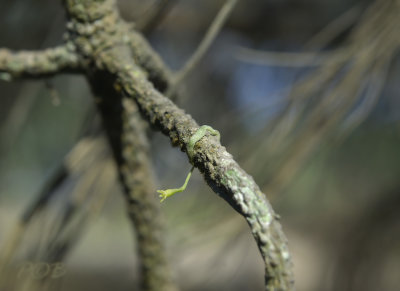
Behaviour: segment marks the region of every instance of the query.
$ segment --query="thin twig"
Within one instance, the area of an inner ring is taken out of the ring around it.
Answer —
[[[160,0],[152,7],[140,18],[138,20],[135,24],[137,29],[145,34],[148,34],[155,29],[160,22],[161,22],[171,9],[176,2],[176,0]]]
[[[10,81],[17,78],[32,78],[47,77],[62,72],[79,72],[79,61],[76,53],[70,49],[67,45],[57,47],[38,51],[26,51],[14,52],[7,49],[0,49],[0,79],[6,81]]]
[[[339,62],[345,61],[347,56],[346,49],[344,48],[338,50],[334,50],[326,52],[319,52],[320,49],[324,47],[353,23],[355,22],[360,12],[360,6],[357,4],[338,17],[310,39],[304,46],[304,49],[312,51],[296,52],[264,51],[241,47],[237,48],[236,52],[236,56],[239,60],[251,63],[262,65],[286,67],[311,67],[323,65],[327,63],[331,63],[335,60]]]
[[[332,51],[328,52],[289,52],[267,51],[263,51],[242,47],[238,47],[236,52],[236,56],[239,60],[260,65],[274,66],[287,67],[308,67],[319,66],[323,65],[327,63],[333,63],[333,61],[342,62],[346,60],[347,53],[345,49]]]
[[[305,44],[303,49],[307,50],[309,49],[314,51],[319,50],[323,48],[344,31],[348,28],[356,21],[361,9],[360,4],[356,4],[356,5],[346,11],[327,25],[321,30],[317,33],[309,40]]]
[[[179,71],[175,74],[174,79],[174,84],[175,86],[182,82],[190,73],[196,66],[207,51],[210,46],[218,34],[228,17],[238,1],[236,0],[227,0],[222,7],[213,21],[207,32],[199,45],[196,50],[189,59]]]

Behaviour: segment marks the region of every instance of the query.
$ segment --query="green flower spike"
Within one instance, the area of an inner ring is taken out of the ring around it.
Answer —
[[[184,183],[180,188],[172,189],[161,190],[157,190],[158,193],[160,193],[159,197],[161,198],[160,202],[162,202],[167,198],[175,194],[176,193],[181,192],[185,190],[192,173],[194,169],[194,167],[192,167],[189,173],[186,178],[185,182]]]
[[[193,164],[194,149],[195,144],[208,132],[213,136],[217,136],[218,140],[220,139],[220,135],[218,131],[207,125],[203,125],[191,136],[187,146],[187,153],[189,157],[190,162]],[[176,193],[181,192],[185,190],[192,173],[194,169],[194,165],[190,171],[186,178],[186,179],[182,187],[174,189],[158,190],[156,191],[161,194],[159,196],[161,199],[160,203],[161,202],[162,202],[167,198],[175,194]]]

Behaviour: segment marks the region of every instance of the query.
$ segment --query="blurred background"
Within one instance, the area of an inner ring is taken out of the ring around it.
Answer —
[[[195,118],[199,124],[207,124],[221,131],[221,142],[245,170],[254,177],[280,216],[293,258],[297,290],[398,290],[400,283],[400,140],[399,57],[400,6],[398,1],[368,0],[349,1],[317,0],[245,0],[238,3],[210,49],[199,64],[179,85],[180,99],[176,102]],[[111,157],[101,131],[94,129],[98,123],[90,90],[83,76],[62,75],[48,80],[0,82],[0,252],[5,258],[1,267],[0,290],[34,290],[34,285],[46,283],[39,290],[137,290],[138,272],[135,244]],[[263,266],[256,245],[244,220],[208,188],[196,170],[186,191],[171,198],[162,204],[167,229],[166,240],[174,275],[182,290],[263,290]],[[225,1],[202,1],[122,0],[117,3],[125,20],[135,22],[167,64],[174,70],[180,69],[196,48]],[[65,15],[60,1],[0,0],[0,46],[12,49],[41,49],[62,43]],[[151,145],[156,187],[161,190],[181,185],[190,167],[185,154],[170,146],[170,141],[159,133],[151,133]],[[32,204],[46,189],[56,193],[41,211],[32,218],[28,226],[21,227],[21,220],[31,216]],[[58,264],[48,264],[49,252],[61,253]],[[148,18],[168,1],[163,12],[149,25]],[[51,181],[63,178],[56,188]]]

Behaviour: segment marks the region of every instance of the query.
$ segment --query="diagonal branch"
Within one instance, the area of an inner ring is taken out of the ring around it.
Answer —
[[[266,290],[293,290],[293,280],[292,267],[286,239],[281,228],[278,217],[264,195],[251,177],[245,173],[221,144],[212,137],[207,135],[196,144],[192,162],[202,172],[209,186],[247,220],[264,260],[265,272]],[[170,100],[157,91],[146,78],[145,72],[122,54],[120,50],[116,49],[103,52],[98,55],[97,62],[101,68],[105,68],[109,72],[115,72],[118,85],[122,90],[124,95],[136,101],[142,113],[151,124],[169,136],[174,145],[179,145],[182,150],[187,152],[189,140],[199,127],[192,117],[179,108]]]
[[[7,81],[19,78],[34,78],[47,77],[62,72],[78,72],[80,68],[79,58],[76,53],[65,45],[38,51],[22,51],[16,52],[6,49],[0,49],[0,79]]]

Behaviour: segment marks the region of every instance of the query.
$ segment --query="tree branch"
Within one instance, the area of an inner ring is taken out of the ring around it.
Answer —
[[[144,221],[134,222],[139,234],[147,238],[156,238],[150,243],[159,242],[157,220],[153,220],[154,207],[148,216],[146,203],[153,206],[148,186],[142,181],[149,178],[145,155],[146,149],[140,122],[135,111],[136,106],[152,125],[170,137],[173,145],[177,145],[184,151],[188,153],[190,139],[200,126],[187,114],[159,92],[148,78],[146,67],[135,62],[134,51],[125,39],[129,32],[117,13],[115,0],[63,0],[69,19],[69,41],[86,61],[82,64],[94,92],[99,98],[97,103],[102,114],[104,122],[119,170],[121,181],[127,196],[131,213]],[[201,171],[210,187],[247,220],[265,263],[265,282],[266,290],[294,290],[292,267],[286,239],[283,233],[277,216],[264,195],[251,177],[245,173],[221,144],[213,137],[207,135],[198,141],[190,152],[189,161]],[[8,51],[1,51],[0,72],[6,73],[9,79],[21,76],[37,77],[54,74],[61,71],[79,68],[78,57],[64,47],[41,52],[12,54]],[[158,264],[162,264],[163,258],[156,249],[155,255],[156,261],[150,262],[149,271],[153,273],[156,279],[158,274],[165,275]],[[160,287],[153,290],[168,290],[167,280],[161,279]],[[134,193],[136,187],[146,187],[138,192]],[[226,3],[236,3],[231,0]],[[136,208],[136,203],[142,204]],[[152,288],[149,284],[148,291]]]
[[[293,290],[293,278],[291,262],[286,239],[282,231],[278,218],[264,195],[251,177],[242,170],[232,157],[220,143],[210,136],[206,136],[196,144],[193,160],[194,165],[202,172],[207,182],[214,191],[226,201],[247,220],[265,262],[265,274],[266,290]],[[151,124],[170,137],[173,145],[179,145],[182,150],[187,152],[189,140],[199,127],[197,123],[187,114],[170,100],[158,92],[146,78],[145,72],[126,57],[119,49],[103,51],[96,60],[100,68],[105,69],[109,72],[115,72],[116,81],[122,90],[124,95],[135,100],[141,111]]]
[[[160,211],[160,204],[157,198],[154,194],[155,190],[153,183],[154,179],[151,170],[149,154],[149,146],[145,132],[146,127],[141,117],[136,104],[132,99],[125,98],[122,100],[123,114],[122,120],[123,124],[122,144],[123,144],[122,156],[123,162],[118,165],[119,174],[123,185],[129,216],[135,229],[138,243],[138,251],[140,259],[140,265],[142,273],[141,279],[141,283],[143,290],[150,291],[174,291],[178,290],[173,281],[171,269],[169,265],[166,257],[163,232],[164,226]]]
[[[111,146],[118,171],[121,184],[123,188],[127,207],[127,211],[135,231],[141,271],[141,282],[142,290],[151,291],[173,291],[177,290],[172,278],[171,271],[165,252],[163,232],[163,225],[160,213],[160,205],[156,196],[154,187],[152,183],[152,174],[149,161],[149,146],[145,133],[146,125],[141,117],[136,104],[132,99],[122,97],[112,85],[112,79],[109,74],[102,69],[90,71],[90,82],[95,95],[98,101],[98,106],[102,116],[105,129]],[[129,46],[118,52],[127,60],[131,60]],[[96,61],[96,65],[103,66],[100,62]],[[147,81],[147,75],[144,71],[145,77]]]
[[[0,49],[0,79],[7,81],[19,78],[38,78],[51,76],[63,72],[78,72],[80,67],[78,55],[65,45],[40,51],[24,51],[16,52],[6,49]]]

